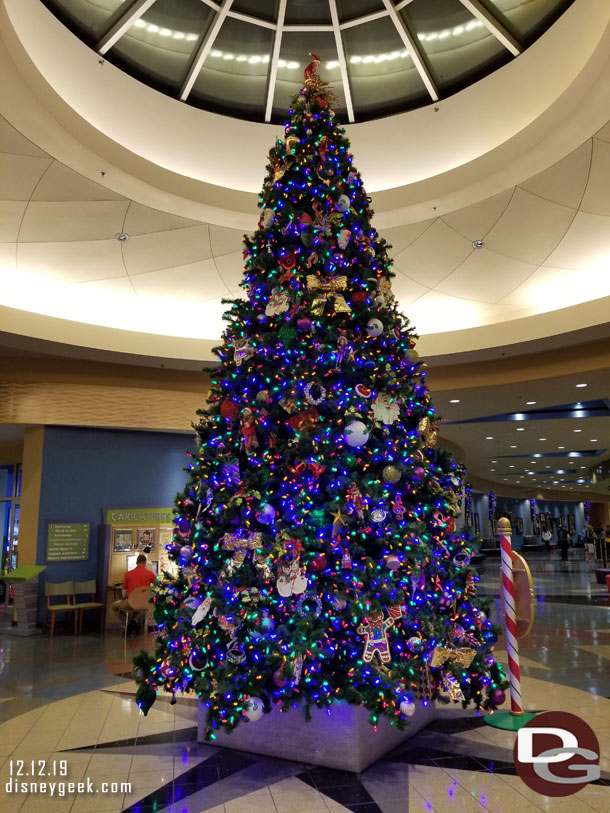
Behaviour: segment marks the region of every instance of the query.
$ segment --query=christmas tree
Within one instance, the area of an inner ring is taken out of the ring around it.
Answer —
[[[469,567],[473,548],[455,530],[463,471],[436,443],[435,413],[425,382],[425,370],[414,348],[415,334],[397,307],[391,288],[392,268],[387,245],[371,225],[370,199],[352,162],[347,138],[335,119],[332,89],[317,76],[314,57],[281,138],[271,150],[260,202],[261,217],[253,237],[245,237],[243,286],[248,298],[231,301],[206,409],[201,411],[187,487],[177,499],[176,528],[169,555],[179,565],[176,577],[165,575],[155,592],[156,654],[142,652],[135,660],[138,703],[146,714],[158,691],[195,693],[207,709],[207,738],[274,709],[288,710],[301,702],[308,717],[313,704],[326,709],[339,700],[367,707],[373,726],[381,715],[404,728],[418,701],[453,700],[489,709],[502,702],[506,675],[490,654],[497,633],[475,602],[477,574]]]

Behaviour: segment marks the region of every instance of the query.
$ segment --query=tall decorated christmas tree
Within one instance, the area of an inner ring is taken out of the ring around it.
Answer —
[[[195,693],[207,709],[206,736],[213,739],[218,728],[232,729],[271,710],[287,711],[301,702],[308,716],[313,705],[326,708],[339,701],[365,706],[373,726],[382,715],[404,728],[418,701],[453,700],[489,709],[503,701],[504,673],[490,654],[496,633],[476,602],[476,579],[467,540],[455,532],[454,518],[459,514],[462,471],[436,444],[435,414],[408,321],[397,309],[391,288],[392,268],[385,243],[372,227],[370,202],[349,151],[349,142],[335,119],[332,90],[316,74],[317,59],[308,67],[283,137],[272,147],[261,196],[258,230],[245,240],[243,286],[248,297],[231,301],[206,409],[201,411],[187,487],[177,500],[174,540],[168,552],[178,565],[177,576],[164,575],[154,596],[157,637],[155,656],[143,651],[135,660],[139,705],[146,713],[159,691]]]

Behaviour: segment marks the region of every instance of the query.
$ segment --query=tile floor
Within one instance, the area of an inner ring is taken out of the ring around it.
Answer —
[[[522,682],[526,708],[538,710],[569,710],[590,722],[600,740],[602,779],[570,797],[553,799],[532,792],[516,774],[512,757],[515,734],[490,727],[474,711],[442,706],[437,721],[360,775],[234,751],[196,742],[196,702],[183,697],[173,706],[161,697],[147,717],[141,716],[133,700],[134,684],[125,677],[132,656],[144,640],[123,641],[119,631],[109,631],[104,638],[93,633],[74,638],[70,633],[24,639],[0,633],[0,810],[16,813],[300,813],[350,810],[356,813],[443,813],[556,811],[560,813],[610,810],[610,608],[605,590],[596,584],[577,553],[567,569],[552,557],[530,557],[536,592],[536,621],[530,636],[521,642]],[[100,792],[51,798],[47,795],[5,793],[11,765],[21,760],[67,761],[69,782],[89,778]],[[487,560],[479,590],[494,595],[497,579],[497,562]],[[101,794],[101,782],[119,782],[116,792]],[[495,654],[505,662],[501,639]],[[122,781],[132,784],[129,792],[120,789]]]

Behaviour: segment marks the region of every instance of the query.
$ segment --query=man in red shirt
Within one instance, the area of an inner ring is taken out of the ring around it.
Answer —
[[[112,608],[124,628],[127,613],[135,614],[129,603],[129,595],[137,588],[150,585],[157,580],[154,573],[146,568],[147,559],[144,554],[140,554],[137,558],[135,568],[126,572],[124,579],[122,592],[123,598],[113,603]],[[137,633],[139,630],[139,626],[134,618],[128,625],[128,633]]]

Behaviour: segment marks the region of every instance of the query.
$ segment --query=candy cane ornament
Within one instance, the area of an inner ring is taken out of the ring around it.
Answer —
[[[510,520],[501,517],[498,521],[498,532],[500,536],[502,569],[503,599],[506,629],[508,664],[510,687],[511,715],[523,715],[521,695],[521,687],[516,616],[516,602],[512,563],[511,532]]]

